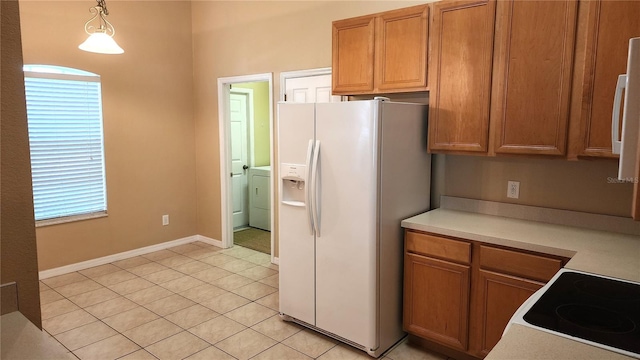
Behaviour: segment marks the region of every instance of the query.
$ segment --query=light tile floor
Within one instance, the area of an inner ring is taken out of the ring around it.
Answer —
[[[40,282],[43,324],[44,330],[80,359],[121,359],[125,360],[146,359],[241,359],[269,360],[310,359],[332,360],[371,359],[366,354],[329,338],[294,324],[282,321],[278,315],[278,266],[271,264],[269,255],[238,246],[228,249],[221,249],[202,242],[196,242],[44,280]],[[422,351],[404,342],[387,353],[382,359],[390,360],[447,359],[443,356]]]

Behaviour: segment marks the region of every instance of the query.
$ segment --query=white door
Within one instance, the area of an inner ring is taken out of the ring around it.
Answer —
[[[320,142],[319,171],[319,235],[316,239],[316,326],[320,328],[372,349],[378,347],[376,332],[377,310],[377,174],[377,141],[378,137],[374,106],[378,103],[373,101],[316,104],[316,139]]]
[[[285,78],[285,101],[306,103],[321,102],[341,102],[341,96],[331,96],[331,74],[324,74],[322,75],[317,75],[302,77]]]
[[[233,225],[234,229],[247,226],[249,222],[248,202],[248,170],[249,166],[248,133],[247,128],[249,120],[248,118],[249,114],[248,108],[249,104],[247,93],[239,93],[232,90],[230,94],[230,125],[231,141],[232,187],[233,211]]]
[[[308,204],[301,202],[296,203],[284,202],[285,186],[294,191],[299,190],[307,190],[309,179],[307,178],[304,185],[295,183],[282,178],[283,163],[288,164],[305,165],[308,161],[308,144],[314,137],[314,104],[278,104],[278,176],[273,177],[273,181],[277,181],[279,188],[278,208],[279,212],[278,222],[279,230],[279,288],[280,297],[279,304],[281,313],[298,319],[315,326],[315,259],[314,236],[309,223],[309,209]]]

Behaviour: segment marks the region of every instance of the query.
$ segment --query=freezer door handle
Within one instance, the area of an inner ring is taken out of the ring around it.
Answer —
[[[308,143],[308,147],[306,161],[306,167],[307,171],[306,178],[307,184],[305,190],[305,202],[307,210],[307,218],[311,235],[315,234],[314,233],[314,229],[313,216],[311,208],[312,207],[310,190],[311,192],[311,164],[313,153],[313,141],[311,138]]]
[[[320,238],[320,199],[319,192],[321,191],[320,186],[318,181],[319,165],[320,157],[319,159],[320,151],[320,141],[316,140],[314,151],[314,155],[311,173],[312,210],[313,216],[313,223],[316,237]]]

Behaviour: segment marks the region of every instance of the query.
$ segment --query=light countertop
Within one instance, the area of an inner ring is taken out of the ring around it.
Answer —
[[[559,225],[454,210],[436,209],[402,221],[402,227],[432,233],[544,253],[572,258],[564,267],[633,281],[640,282],[640,237],[637,236]]]
[[[516,360],[520,359],[535,360],[625,360],[633,359],[624,355],[599,348],[583,343],[571,340],[521,325],[515,324],[510,327],[509,331],[505,334],[484,360]]]
[[[30,360],[63,359],[78,360],[72,354],[50,335],[44,331],[39,329],[18,311],[17,311],[0,316],[1,337],[0,356],[3,360]]]
[[[450,209],[437,209],[401,221],[404,228],[488,243],[572,258],[564,267],[566,268],[640,282],[640,236],[525,220]],[[488,360],[539,359],[630,359],[625,356],[514,323],[486,358]]]

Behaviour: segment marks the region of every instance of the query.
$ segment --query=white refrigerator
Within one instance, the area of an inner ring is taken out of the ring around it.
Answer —
[[[276,178],[279,183],[278,210],[280,289],[280,313],[284,320],[293,321],[349,344],[377,357],[403,338],[402,313],[403,232],[400,225],[401,219],[429,210],[431,158],[427,151],[427,106],[378,100],[333,103],[278,103],[278,173]]]

